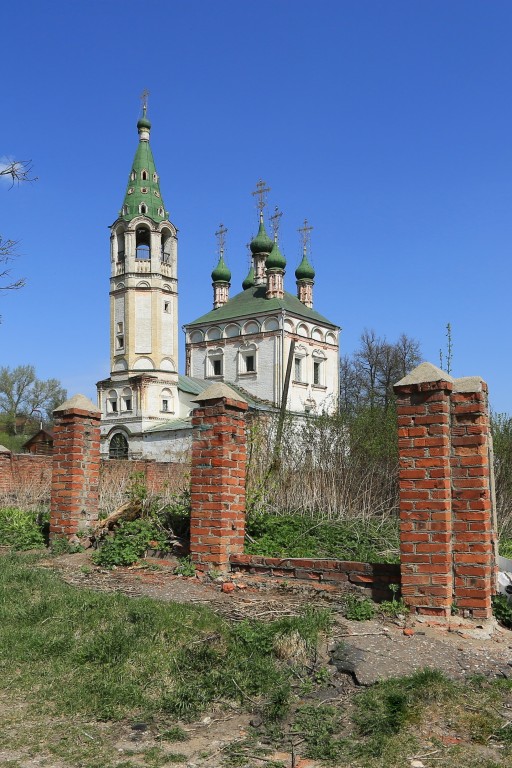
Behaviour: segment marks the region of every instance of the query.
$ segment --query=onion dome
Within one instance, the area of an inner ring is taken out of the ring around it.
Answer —
[[[259,229],[257,234],[250,244],[250,249],[253,254],[270,253],[273,246],[273,242],[266,232],[263,219],[263,213],[260,211],[260,220]]]
[[[303,253],[303,257],[301,262],[295,272],[296,279],[299,280],[307,279],[308,280],[314,280],[315,276],[315,270],[309,262],[307,258],[306,249],[304,249]]]
[[[231,273],[224,260],[222,252],[217,265],[214,269],[211,274],[212,283],[223,282],[229,283],[231,279]]]
[[[242,287],[244,291],[250,288],[254,287],[255,283],[254,267],[252,265],[247,276],[244,280],[242,284]]]
[[[284,270],[286,266],[286,260],[284,256],[281,252],[278,245],[277,240],[274,243],[271,251],[265,262],[265,267],[268,269],[279,269]]]
[[[146,108],[144,105],[143,112],[143,116],[138,120],[137,124],[137,128],[139,131],[142,130],[148,130],[148,132],[151,128],[151,123],[149,119],[147,118],[146,113]]]

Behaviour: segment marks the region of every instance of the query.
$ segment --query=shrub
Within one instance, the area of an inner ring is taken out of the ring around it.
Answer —
[[[148,518],[142,518],[132,521],[122,521],[119,525],[114,536],[106,540],[102,546],[93,556],[93,560],[96,564],[107,567],[132,565],[142,556],[151,544],[163,549],[166,544],[166,538],[152,519]]]

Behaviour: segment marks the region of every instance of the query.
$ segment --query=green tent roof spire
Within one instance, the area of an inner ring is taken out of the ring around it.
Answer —
[[[149,141],[151,123],[146,115],[147,108],[144,104],[142,117],[138,120],[137,125],[139,137],[139,143],[132,166],[120,215],[127,222],[140,215],[146,215],[157,223],[169,218],[160,192],[159,179]]]

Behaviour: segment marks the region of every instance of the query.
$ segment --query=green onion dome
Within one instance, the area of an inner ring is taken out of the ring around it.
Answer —
[[[272,249],[269,255],[266,260],[265,265],[267,269],[280,269],[284,270],[286,266],[286,260],[284,256],[281,252],[278,245],[276,240],[273,245]]]
[[[211,278],[213,283],[220,282],[224,282],[229,283],[231,279],[231,273],[225,262],[222,254],[221,254],[217,265],[211,274]]]
[[[244,280],[242,284],[242,288],[244,291],[250,288],[254,287],[255,283],[254,267],[252,265],[247,276]]]
[[[250,244],[250,249],[253,254],[270,253],[273,246],[273,242],[266,232],[263,220],[263,214],[260,212],[260,220],[259,229],[257,234]]]
[[[146,107],[144,107],[143,110],[143,116],[138,120],[137,124],[137,128],[139,131],[142,130],[150,130],[151,128],[151,124],[150,120],[146,117]]]
[[[315,271],[314,269],[307,259],[306,251],[304,248],[303,256],[302,260],[295,272],[296,279],[299,280],[307,279],[310,280],[314,280],[315,276]]]

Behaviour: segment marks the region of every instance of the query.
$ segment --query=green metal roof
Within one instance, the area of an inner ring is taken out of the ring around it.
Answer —
[[[303,319],[328,325],[334,328],[338,327],[316,311],[305,306],[297,297],[285,292],[283,299],[266,299],[266,285],[258,285],[249,288],[236,295],[220,307],[209,312],[186,325],[188,327],[235,319],[239,317],[243,317],[266,313],[275,313],[284,310]]]
[[[177,418],[170,420],[156,423],[156,424],[144,430],[144,433],[166,432],[169,431],[191,430],[192,426],[191,419],[181,419]]]
[[[142,202],[146,205],[146,215],[158,223],[169,218],[160,192],[159,179],[157,174],[154,160],[149,141],[141,137],[144,133],[149,134],[150,122],[145,116],[139,120],[137,125],[140,138],[130,174],[120,216],[124,221],[129,221],[141,214],[139,208]],[[146,171],[146,179],[142,178],[142,172]],[[159,209],[163,210],[163,215],[159,213]]]
[[[188,376],[178,375],[178,389],[189,394],[199,395],[212,385],[212,381]],[[243,400],[247,401],[249,408],[259,410],[274,410],[271,403],[255,396],[244,389],[229,381],[224,382],[241,396]]]

